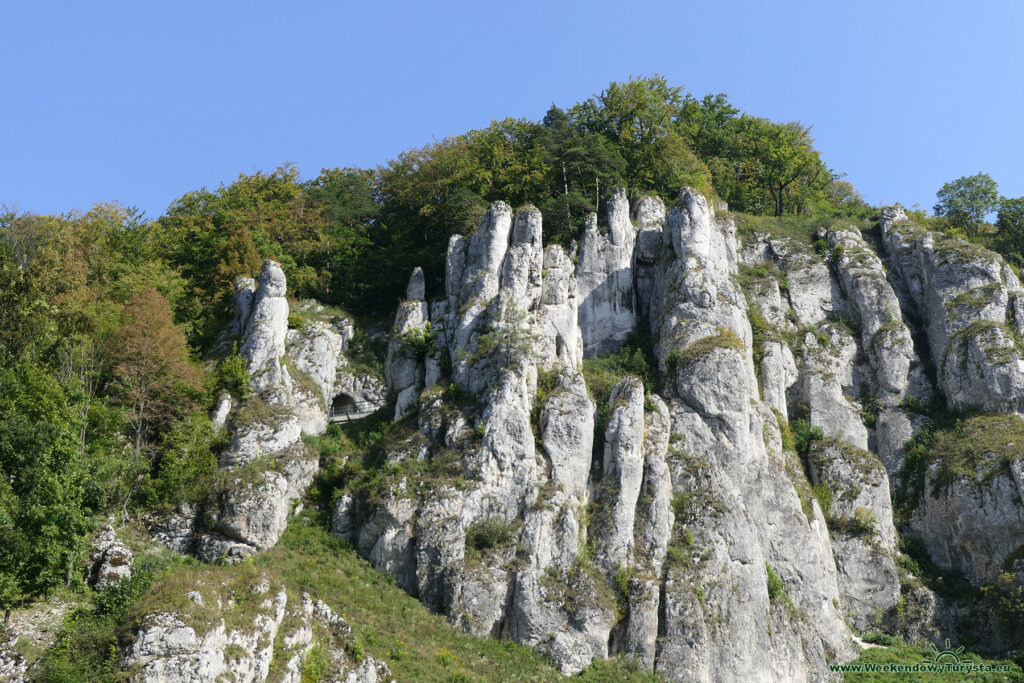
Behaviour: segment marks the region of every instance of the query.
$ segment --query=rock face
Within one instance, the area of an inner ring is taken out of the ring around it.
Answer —
[[[284,355],[288,323],[289,306],[285,297],[286,289],[286,278],[280,265],[272,261],[266,261],[260,275],[257,288],[253,295],[250,312],[243,328],[244,342],[241,347],[241,353],[248,361],[253,389],[258,392],[272,385],[280,384],[283,379],[281,360]]]
[[[882,626],[881,617],[897,606],[900,596],[900,582],[895,560],[897,549],[897,536],[893,521],[889,478],[883,465],[876,455],[841,441],[828,440],[814,444],[808,456],[812,484],[826,487],[829,504],[828,517],[832,535],[832,550],[838,572],[838,581],[847,618],[861,631],[876,630]]]
[[[1003,467],[992,454],[986,454],[973,476],[963,475],[944,481],[938,463],[931,466],[925,480],[925,489],[910,524],[915,535],[923,540],[933,561],[942,569],[959,571],[974,585],[994,584],[1002,572],[1020,573],[1024,566],[1018,566],[1024,544],[1024,460],[1018,459]]]
[[[159,611],[145,615],[125,652],[122,666],[135,672],[131,680],[141,683],[215,682],[228,679],[250,683],[261,683],[269,679],[272,665],[277,671],[273,680],[297,683],[303,678],[301,668],[304,659],[317,643],[325,649],[328,670],[322,672],[323,679],[353,683],[381,683],[392,679],[387,666],[369,657],[353,663],[344,651],[352,629],[328,605],[305,594],[298,600],[290,599],[286,588],[273,584],[265,574],[245,586],[198,585],[185,596],[192,607],[175,613]]]
[[[906,304],[926,321],[930,353],[937,370],[939,383],[950,409],[1021,413],[1024,406],[1024,357],[1015,340],[1024,328],[1024,290],[1015,274],[997,255],[970,243],[929,232],[911,223],[901,209],[885,209],[881,223],[882,234],[906,293]]]
[[[430,337],[428,306],[424,300],[425,294],[423,271],[417,267],[411,277],[407,290],[407,297],[400,305],[396,319],[394,333],[390,339],[385,369],[388,389],[396,397],[394,419],[399,419],[414,408],[420,392],[424,388],[425,356]]]
[[[108,525],[103,528],[94,544],[91,560],[92,564],[89,575],[89,584],[95,588],[101,590],[131,577],[131,571],[134,555],[130,549],[119,540],[112,526]]]
[[[596,215],[588,219],[583,235],[576,275],[580,295],[579,321],[584,343],[584,353],[588,356],[599,355],[617,349],[635,328],[638,310],[634,287],[633,264],[638,230],[630,221],[629,202],[623,189],[614,192],[608,203],[606,234],[599,228]],[[649,221],[656,220],[656,213],[651,211],[652,216],[643,216]]]
[[[232,562],[276,543],[317,470],[317,458],[302,441],[302,434],[321,435],[326,429],[330,406],[342,395],[366,413],[383,406],[386,394],[383,384],[372,376],[352,373],[344,353],[354,333],[350,320],[321,315],[322,307],[310,302],[298,307],[302,325],[289,329],[289,307],[285,274],[278,263],[266,261],[256,284],[244,277],[236,281],[235,317],[228,329],[241,335],[240,352],[248,363],[252,396],[244,398],[224,395],[215,413],[215,425],[228,429],[229,445],[222,457],[225,486],[206,510],[188,509],[154,526],[154,538],[181,552],[195,551],[203,560]]]
[[[415,386],[385,458],[398,473],[372,500],[356,491],[340,495],[334,511],[334,533],[354,541],[361,554],[432,608],[473,634],[505,636],[544,652],[567,674],[578,672],[595,658],[630,652],[668,679],[737,680],[764,677],[780,680],[827,679],[827,662],[849,660],[857,652],[841,611],[842,595],[824,516],[816,504],[805,514],[771,406],[761,402],[751,353],[752,335],[743,294],[735,283],[738,255],[733,221],[718,218],[703,196],[688,190],[668,213],[654,199],[639,202],[632,222],[626,194],[617,191],[609,202],[607,236],[590,216],[575,272],[561,247],[542,245],[541,215],[530,207],[514,215],[505,203],[494,203],[471,238],[453,237],[448,248],[445,300],[427,307],[411,294],[396,314],[396,338],[428,327],[435,336],[422,365],[396,343],[389,349],[390,385],[397,396]],[[639,325],[650,325],[667,386],[656,396],[636,378],[623,377],[608,397],[607,421],[595,435],[595,408],[580,370],[582,357],[618,348]],[[780,367],[775,400],[785,411],[788,390],[800,377],[791,352]],[[768,567],[784,579],[787,601],[768,593]]]
[[[735,229],[730,219],[719,219],[703,197],[689,190],[669,213],[664,236],[674,253],[662,282],[658,359],[668,376],[663,394],[671,417],[670,470],[677,511],[675,526],[676,542],[664,583],[664,641],[653,666],[668,679],[747,680],[765,676],[785,680],[826,677],[825,659],[849,659],[856,651],[839,609],[836,571],[820,511],[815,506],[809,516],[802,510],[799,496],[787,473],[775,417],[759,400],[751,353],[751,332],[743,296],[733,279],[737,266]],[[783,580],[785,591],[801,618],[798,630],[766,588],[768,566]],[[769,630],[758,626],[766,623],[777,625]]]
[[[948,409],[1019,415],[1024,395],[1024,359],[1017,341],[1024,325],[1024,290],[1010,268],[988,251],[916,228],[899,209],[882,213],[880,246],[855,226],[832,222],[808,240],[747,231],[741,244],[733,217],[688,188],[670,209],[654,198],[631,202],[621,189],[608,198],[605,221],[588,216],[578,252],[543,243],[543,218],[536,208],[493,203],[471,236],[452,235],[447,247],[444,292],[427,293],[422,270],[413,271],[388,344],[384,382],[354,372],[345,355],[355,330],[349,321],[317,317],[314,304],[300,310],[306,322],[289,330],[284,275],[269,261],[257,282],[238,280],[234,322],[249,364],[254,397],[227,397],[216,413],[231,442],[222,463],[228,483],[212,510],[186,511],[153,531],[168,544],[192,548],[204,559],[235,559],[275,544],[317,469],[301,435],[322,433],[337,399],[377,406],[391,400],[394,420],[379,445],[380,469],[350,476],[334,498],[331,530],[405,590],[470,634],[511,639],[548,655],[564,674],[576,674],[597,658],[626,654],[669,680],[832,681],[829,665],[857,657],[853,628],[929,639],[960,638],[976,610],[930,592],[903,559],[899,533],[917,536],[939,569],[960,571],[975,587],[1024,581],[1024,480],[1017,451],[980,454],[974,471],[922,465],[920,445],[908,455],[907,440],[931,435],[941,399]],[[212,624],[197,628],[179,615],[151,614],[126,658],[151,677],[220,675],[228,648],[239,654],[238,680],[262,680],[289,609],[303,626],[287,637],[289,656],[300,663],[310,625],[330,609],[267,587],[258,613],[241,627]],[[649,377],[600,378],[583,359],[601,356],[650,335]],[[992,626],[990,642],[1005,650],[1022,645]],[[375,664],[359,676],[380,676]]]
[[[838,282],[847,302],[846,310],[860,328],[860,346],[868,357],[870,372],[864,372],[871,395],[877,406],[875,417],[875,449],[889,472],[895,474],[902,468],[903,443],[916,431],[911,418],[899,406],[909,397],[924,402],[930,400],[933,389],[914,347],[910,331],[903,319],[899,299],[886,277],[886,272],[880,259],[866,244],[857,230],[831,230],[826,236],[833,255]]]

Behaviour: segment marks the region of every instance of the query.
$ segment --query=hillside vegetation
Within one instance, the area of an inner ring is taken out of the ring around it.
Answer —
[[[531,203],[543,212],[544,244],[562,244],[572,256],[587,214],[605,212],[612,188],[625,188],[630,200],[655,195],[671,206],[685,187],[695,188],[728,217],[744,241],[766,234],[781,238],[795,254],[826,261],[834,276],[842,253],[822,240],[823,231],[849,228],[878,243],[880,214],[820,158],[806,125],[775,122],[738,111],[723,94],[697,98],[657,76],[610,84],[601,94],[564,108],[553,105],[539,120],[509,119],[411,150],[373,169],[335,168],[305,179],[293,165],[239,177],[233,184],[187,192],[155,220],[113,203],[57,217],[0,211],[0,608],[9,613],[60,598],[75,603],[53,648],[25,653],[39,663],[31,674],[39,681],[123,681],[118,656],[141,615],[160,610],[199,578],[258,569],[298,595],[305,591],[327,601],[353,626],[355,647],[386,661],[398,680],[543,681],[559,679],[558,669],[536,652],[509,642],[468,636],[412,598],[330,533],[329,512],[343,483],[371,503],[401,476],[460,478],[458,464],[443,458],[393,465],[383,456],[388,444],[413,431],[410,418],[392,424],[390,409],[305,442],[320,455],[320,475],[278,544],[233,569],[153,550],[143,530],[147,519],[185,504],[211,500],[225,485],[219,467],[229,430],[215,430],[210,414],[225,391],[243,402],[232,419],[245,422],[275,407],[252,395],[246,359],[220,336],[230,318],[235,278],[256,273],[266,258],[282,264],[292,300],[315,298],[337,319],[353,317],[360,324],[347,352],[351,366],[380,379],[387,340],[372,330],[388,330],[411,268],[424,268],[427,297],[440,294],[449,236],[472,233],[490,203],[502,199],[517,210]],[[895,512],[907,518],[924,489],[925,470],[937,461],[945,484],[984,470],[989,480],[1008,471],[1024,433],[1016,417],[952,415],[919,399],[921,429],[910,443]],[[635,333],[616,353],[581,362],[586,391],[596,403],[595,460],[603,459],[612,390],[627,373],[642,380],[649,412],[656,392],[717,349],[745,353],[745,342],[729,328],[668,352],[659,368],[652,335]],[[137,570],[130,582],[102,593],[87,588],[84,574],[91,538],[107,520],[136,535]],[[917,223],[973,242],[955,242],[961,250],[998,249],[1015,265],[1023,262],[1011,228],[1024,224],[1019,205],[1004,202],[997,228],[981,224],[965,229],[954,212],[938,218],[910,212]],[[761,369],[769,342],[829,346],[830,336],[812,324],[780,332],[750,303],[754,364]],[[580,677],[583,681],[660,680],[624,658],[593,663]],[[777,412],[782,449],[804,457],[823,431],[793,413],[793,431]],[[788,297],[789,273],[767,262],[739,267],[738,285],[769,284]],[[1017,635],[1024,620],[1020,593],[963,590],[955,597],[1005,601],[998,612]],[[905,567],[937,592],[948,578],[903,544]],[[469,550],[486,551],[509,529],[474,527]],[[561,390],[556,374],[542,370],[534,410],[538,418],[546,396]],[[402,339],[423,358],[434,350],[429,324],[417,339]],[[433,390],[453,405],[465,400],[460,387],[445,383]],[[772,601],[783,595],[782,580],[767,563]],[[288,327],[311,325],[310,315],[293,306]],[[826,512],[833,492],[819,484],[813,491]],[[872,404],[862,395],[864,427],[873,426]],[[891,661],[879,650],[864,653],[860,661]],[[921,653],[910,647],[889,652],[910,661]],[[673,440],[673,458],[693,459]],[[672,505],[681,514],[687,500],[676,497]],[[851,320],[828,320],[856,332]],[[803,512],[814,518],[810,493]],[[680,543],[694,546],[689,528]],[[796,318],[792,307],[776,317]]]

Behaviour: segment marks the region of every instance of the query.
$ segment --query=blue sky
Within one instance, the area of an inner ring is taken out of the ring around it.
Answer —
[[[156,217],[185,192],[293,161],[308,178],[324,167],[378,165],[404,150],[509,116],[539,119],[551,103],[567,106],[601,91],[610,81],[659,73],[696,95],[723,92],[742,110],[777,120],[808,123],[828,165],[844,172],[869,202],[931,206],[942,182],[981,171],[991,174],[1005,196],[1024,196],[1024,3],[1014,0],[986,1],[969,8],[963,2],[739,2],[428,2],[137,2],[92,3],[0,0],[0,79],[5,100],[0,109],[0,202],[32,212],[57,213],[115,199]]]

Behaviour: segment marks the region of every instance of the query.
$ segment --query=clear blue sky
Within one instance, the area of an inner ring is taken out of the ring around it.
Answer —
[[[208,0],[193,2],[0,0],[0,77],[5,102],[0,107],[0,202],[33,212],[62,212],[114,199],[157,216],[186,191],[230,182],[238,175],[294,162],[308,179],[324,167],[377,165],[407,149],[508,116],[540,119],[551,103],[567,106],[600,91],[609,81],[659,73],[697,95],[724,92],[740,109],[773,119],[809,123],[827,164],[844,172],[870,202],[931,206],[943,181],[986,170],[1007,196],[1024,196],[1024,1],[1006,0],[976,2],[753,2],[725,1],[603,2],[279,2]]]

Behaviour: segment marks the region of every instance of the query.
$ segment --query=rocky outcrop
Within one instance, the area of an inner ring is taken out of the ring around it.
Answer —
[[[399,419],[414,408],[420,392],[424,387],[425,357],[431,338],[431,334],[428,307],[425,300],[424,277],[421,269],[417,268],[410,279],[405,300],[399,306],[392,335],[389,343],[385,371],[388,390],[395,396],[395,408],[394,419]]]
[[[126,579],[131,577],[134,554],[117,536],[112,526],[106,525],[100,532],[93,546],[93,551],[90,558],[91,564],[88,581],[91,586],[99,590],[115,585]]]
[[[606,580],[583,571],[576,561],[586,544],[587,528],[580,520],[588,501],[594,409],[579,371],[583,347],[577,320],[578,290],[570,259],[559,246],[543,248],[541,214],[529,206],[514,216],[506,204],[495,202],[471,238],[453,237],[448,251],[445,301],[431,307],[429,324],[436,341],[425,365],[431,387],[417,397],[418,419],[385,457],[397,466],[414,459],[431,463],[437,475],[413,480],[400,475],[377,504],[342,495],[334,515],[334,533],[353,536],[361,553],[382,570],[394,574],[399,585],[474,634],[502,634],[547,652],[566,673],[579,672],[591,659],[608,654],[608,634],[616,618],[606,595]],[[450,385],[462,398],[460,404],[440,399]],[[459,485],[443,474],[454,465],[464,479]],[[403,306],[395,320],[400,334],[409,315]],[[522,564],[511,550],[517,543],[530,559]],[[539,374],[549,386],[538,396]],[[451,377],[440,378],[441,366],[451,367]],[[367,519],[357,530],[352,519]],[[400,358],[399,348],[393,346],[392,359]]]
[[[286,278],[280,265],[272,261],[266,261],[260,275],[256,290],[252,297],[251,309],[242,332],[244,340],[240,350],[248,362],[254,392],[259,392],[269,387],[283,383],[283,370],[281,362],[285,349],[285,343],[288,327],[288,303],[286,297]]]
[[[760,373],[759,377],[763,401],[777,412],[783,420],[788,420],[788,393],[800,378],[799,372],[792,351],[788,345],[780,341],[769,341],[764,344]]]
[[[675,256],[665,270],[658,357],[669,378],[666,401],[672,422],[671,472],[677,510],[676,527],[677,548],[670,558],[664,585],[664,642],[654,666],[669,679],[734,680],[763,678],[766,666],[779,679],[826,677],[825,660],[851,658],[856,650],[838,608],[836,573],[819,509],[808,518],[782,463],[777,437],[776,421],[768,407],[760,403],[750,350],[751,334],[743,297],[733,280],[737,262],[735,229],[730,219],[719,219],[703,197],[687,191],[668,215],[665,232]],[[778,573],[799,617],[799,630],[778,607],[778,596],[768,597],[766,568]],[[757,626],[768,622],[779,625],[769,631]],[[744,642],[743,649],[725,645]]]
[[[868,448],[868,432],[861,413],[862,409],[852,398],[859,392],[862,378],[861,368],[856,362],[858,347],[850,333],[841,325],[824,324],[816,332],[808,331],[803,334],[801,359],[803,364],[800,385],[802,402],[808,407],[808,419],[811,425],[821,429],[826,436],[840,439],[862,449]]]
[[[936,366],[939,384],[950,408],[954,410],[979,410],[989,412],[1022,412],[1024,404],[1024,356],[1016,340],[1024,325],[1024,289],[1011,269],[994,253],[967,242],[925,230],[913,224],[899,207],[883,210],[881,225],[883,238],[908,299],[906,303],[926,324],[930,354]]]
[[[639,202],[633,214],[633,223],[638,231],[636,236],[633,261],[635,290],[637,309],[637,322],[639,329],[651,329],[651,323],[653,299],[658,288],[657,279],[660,275],[662,258],[669,253],[663,238],[663,228],[666,216],[666,210],[663,202],[655,197],[644,197]]]
[[[505,636],[547,653],[565,673],[576,673],[596,657],[628,652],[669,678],[739,679],[760,676],[766,660],[779,680],[826,677],[826,662],[851,658],[856,650],[839,608],[841,595],[823,513],[816,505],[808,516],[785,463],[776,416],[759,399],[744,299],[734,281],[738,259],[734,225],[718,217],[702,196],[687,191],[666,218],[659,203],[645,199],[636,211],[639,233],[630,221],[624,193],[612,198],[609,237],[599,235],[593,216],[575,275],[560,247],[542,248],[540,214],[530,207],[513,216],[506,204],[494,203],[471,238],[453,237],[448,250],[445,300],[428,310],[434,346],[424,364],[425,390],[417,396],[415,426],[405,418],[385,457],[398,474],[372,500],[355,489],[338,497],[333,524],[335,534],[355,540],[358,551],[424,602],[473,634]],[[654,327],[658,360],[669,381],[659,397],[634,378],[625,378],[611,392],[598,463],[593,459],[594,409],[579,369],[583,349],[615,348],[641,320]],[[614,325],[599,327],[595,292],[619,292]],[[767,567],[784,578],[791,612],[767,592]],[[797,370],[790,355],[776,398],[783,409]],[[402,305],[395,326],[402,330],[413,306]],[[408,462],[427,462],[416,468],[416,480],[401,473]],[[462,482],[443,475],[460,471]],[[452,390],[462,398],[442,400]]]
[[[909,524],[914,535],[923,541],[932,560],[942,569],[959,571],[976,586],[994,584],[1002,572],[1024,573],[1021,561],[1024,553],[1024,460],[1016,459],[1004,464],[998,454],[986,452],[976,465],[974,473],[955,476],[943,471],[944,463],[933,463],[926,474],[924,491]]]
[[[644,471],[644,387],[638,379],[628,377],[613,388],[610,399],[611,413],[606,431],[601,489],[597,498],[603,515],[593,523],[595,533],[597,564],[612,578],[617,570],[628,565],[634,550],[634,529],[637,507]]]
[[[847,618],[861,631],[876,630],[882,626],[882,617],[897,605],[901,594],[900,579],[895,562],[897,538],[893,520],[889,477],[877,455],[840,441],[827,440],[813,445],[808,457],[811,480],[828,502],[827,516],[832,534],[832,551],[838,572],[838,581]]]
[[[342,394],[368,412],[384,404],[384,385],[367,374],[351,372],[344,353],[354,333],[350,320],[322,314],[322,307],[308,301],[298,308],[301,325],[290,328],[286,278],[279,264],[267,260],[254,290],[251,282],[241,278],[236,284],[236,315],[232,325],[242,331],[241,353],[248,363],[252,395],[246,398],[225,396],[217,410],[217,423],[228,429],[229,445],[220,458],[224,485],[204,510],[190,510],[179,518],[197,513],[199,523],[175,519],[163,521],[154,527],[155,536],[177,550],[191,550],[207,561],[234,561],[276,543],[317,471],[317,458],[302,441],[302,434],[321,435],[327,427],[328,407]]]
[[[305,594],[296,602],[283,587],[274,584],[265,574],[244,585],[198,585],[187,594],[188,608],[176,612],[158,611],[143,616],[124,654],[122,666],[134,672],[131,680],[141,683],[214,682],[226,679],[251,683],[261,683],[270,679],[272,667],[277,670],[272,680],[297,683],[303,678],[302,663],[316,643],[324,649],[329,670],[320,672],[324,679],[354,683],[383,683],[391,678],[388,666],[369,657],[353,663],[346,654],[345,647],[352,629],[328,605]]]
[[[344,356],[353,330],[308,312],[306,324],[288,329],[283,277],[268,263],[257,287],[239,282],[237,323],[256,389],[255,401],[225,403],[223,421],[231,442],[222,462],[229,484],[196,530],[193,544],[205,559],[237,557],[275,544],[316,468],[300,437],[324,430],[327,408],[342,394],[353,401],[394,399],[394,420],[378,447],[382,466],[347,475],[333,505],[331,530],[408,592],[470,634],[509,638],[545,653],[566,674],[578,673],[594,659],[626,653],[669,680],[829,680],[828,665],[857,656],[851,627],[935,639],[957,631],[960,607],[944,604],[900,563],[892,492],[913,483],[903,448],[927,419],[918,414],[939,391],[953,409],[1018,412],[1021,358],[1017,350],[1018,300],[1024,291],[1012,272],[988,252],[928,235],[891,210],[882,219],[885,260],[854,226],[831,224],[806,241],[757,233],[739,245],[734,219],[689,188],[668,211],[656,198],[630,204],[623,190],[608,199],[606,222],[588,216],[579,251],[543,243],[543,219],[537,208],[493,203],[471,236],[452,236],[447,249],[444,295],[429,304],[422,270],[413,271],[389,341],[383,385],[353,374]],[[940,568],[960,570],[980,586],[1022,566],[1013,540],[1024,517],[1017,461],[997,453],[996,464],[949,486],[949,470],[928,469],[918,510],[902,510]],[[582,360],[620,348],[637,331],[653,336],[657,381],[623,376],[597,406]],[[183,545],[189,534],[173,524],[163,533]],[[208,647],[196,630],[192,649],[217,652],[221,640]],[[258,651],[242,667],[258,680]],[[925,372],[929,357],[937,365],[936,387]],[[180,624],[153,625],[173,633]]]
[[[916,431],[912,417],[899,407],[909,397],[924,403],[930,401],[933,389],[914,347],[910,330],[903,319],[902,308],[879,257],[867,246],[859,232],[853,229],[831,230],[826,236],[836,270],[838,282],[848,303],[846,310],[859,328],[860,346],[867,354],[871,372],[864,384],[869,387],[877,407],[873,412],[875,449],[889,472],[896,475],[902,468],[903,445]]]

